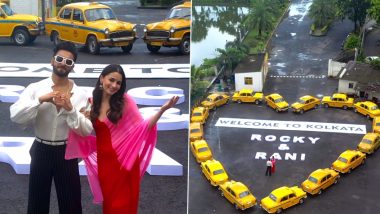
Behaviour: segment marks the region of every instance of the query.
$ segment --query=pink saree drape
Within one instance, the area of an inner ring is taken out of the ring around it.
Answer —
[[[111,134],[112,147],[117,155],[117,158],[122,167],[127,170],[131,170],[131,169],[137,159],[140,163],[140,179],[144,174],[150,162],[157,138],[157,130],[156,125],[149,129],[149,120],[144,120],[141,115],[133,99],[126,94],[124,96],[125,104],[122,117],[117,124],[114,124],[107,119],[103,121],[107,126]],[[70,131],[67,145],[65,159],[82,158],[85,162],[90,187],[94,197],[94,203],[101,203],[103,199],[98,177],[97,153],[96,142],[96,136],[90,135],[92,136],[83,137],[78,135],[74,132]]]

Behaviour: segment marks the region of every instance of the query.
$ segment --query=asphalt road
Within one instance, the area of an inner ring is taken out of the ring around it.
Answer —
[[[364,135],[315,132],[220,127],[214,126],[219,118],[238,118],[289,121],[302,121],[367,125],[367,131],[371,132],[371,122],[356,114],[351,110],[347,111],[336,109],[316,109],[301,115],[296,115],[291,112],[283,113],[278,113],[264,105],[237,104],[232,103],[211,113],[205,127],[205,138],[213,152],[214,157],[223,163],[231,179],[245,183],[259,200],[265,197],[274,189],[285,185],[292,186],[301,184],[311,172],[319,168],[330,167],[332,162],[346,149],[354,149]],[[295,102],[299,97],[308,94],[320,97],[335,92],[338,86],[337,80],[327,78],[328,59],[337,55],[340,50],[340,45],[349,32],[353,29],[353,24],[347,20],[334,23],[325,37],[311,37],[308,33],[312,22],[306,15],[307,9],[312,0],[294,0],[291,5],[290,11],[276,30],[270,46],[270,67],[263,91],[265,95],[276,92],[282,94],[289,103]],[[288,213],[349,213],[377,213],[379,206],[376,200],[380,197],[379,188],[377,181],[380,177],[380,173],[376,169],[379,165],[380,154],[373,154],[367,161],[365,165],[358,168],[351,174],[342,178],[337,185],[333,186],[320,196],[308,198],[303,205],[293,207],[284,212]],[[207,182],[194,158],[190,154],[189,163],[189,214],[206,213],[216,213],[221,214],[238,213],[228,201],[220,196],[220,192]],[[288,153],[297,153],[296,160],[285,160],[286,152],[279,150],[281,136],[320,138],[316,144],[309,142],[287,144],[289,149]],[[264,152],[269,156],[276,152],[280,154],[282,160],[277,161],[275,175],[270,177],[265,176],[265,160],[256,159],[258,152]],[[259,135],[263,138],[270,136],[276,136],[278,140],[258,142],[251,140],[252,135]],[[265,213],[258,207],[241,212],[244,213]],[[302,161],[302,154],[306,155]]]

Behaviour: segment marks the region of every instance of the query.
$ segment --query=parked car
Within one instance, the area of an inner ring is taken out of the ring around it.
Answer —
[[[191,117],[191,122],[198,122],[202,124],[204,124],[206,121],[209,115],[209,111],[208,108],[204,107],[197,107],[193,109]]]
[[[296,186],[291,187],[283,186],[272,191],[268,196],[261,200],[260,206],[266,211],[269,213],[280,213],[284,210],[297,204],[302,204],[307,197],[306,192],[305,192],[300,188]]]
[[[303,182],[301,186],[304,191],[312,195],[321,194],[322,194],[322,190],[323,191],[332,185],[337,183],[339,178],[340,178],[339,173],[331,169],[327,168],[323,169],[318,169],[313,172],[309,175],[308,179]]]
[[[168,15],[165,20],[159,22],[147,24],[144,29],[144,35],[143,39],[147,45],[148,50],[153,53],[155,53],[159,51],[161,47],[178,47],[180,53],[185,54],[190,54],[190,37],[191,15],[191,1],[187,1],[182,4],[176,6],[171,9]]]
[[[0,38],[8,38],[12,41],[17,45],[21,46],[26,45],[34,41],[37,37],[39,35],[43,32],[44,26],[42,22],[40,17],[32,15],[22,14],[16,14],[7,4],[0,2]]]
[[[247,103],[253,103],[258,104],[262,102],[263,100],[263,93],[259,92],[255,92],[251,89],[242,89],[242,90],[235,92],[232,97],[232,101],[240,103],[244,102]]]
[[[203,162],[209,160],[213,158],[212,153],[206,141],[204,140],[196,140],[190,142],[190,147],[192,152],[198,163]]]
[[[221,195],[225,197],[228,201],[234,205],[236,210],[237,209],[244,210],[254,206],[257,204],[256,199],[247,187],[247,186],[240,182],[237,182],[233,180],[224,183],[219,186],[219,188],[221,191]]]
[[[201,168],[202,172],[205,176],[210,182],[212,186],[217,186],[222,184],[227,181],[228,181],[229,178],[222,164],[218,161],[214,159],[210,160],[208,160],[204,162],[201,163]]]
[[[267,105],[275,110],[277,111],[275,112],[286,111],[289,109],[289,105],[281,95],[276,93],[274,93],[267,96],[265,96],[265,100]]]
[[[190,123],[190,141],[200,140],[203,139],[203,127],[201,123]]]
[[[293,112],[303,114],[305,110],[306,111],[315,108],[317,108],[320,103],[320,99],[314,97],[309,95],[307,95],[300,97],[299,100],[291,105]]]
[[[380,110],[376,104],[370,101],[365,101],[363,102],[359,102],[355,103],[354,107],[354,111],[359,113],[365,116],[369,119],[373,118],[377,116],[380,116]]]
[[[378,117],[374,117],[373,120],[373,132],[378,133],[380,133],[380,116],[376,116]]]
[[[331,96],[324,96],[322,99],[322,105],[327,108],[330,107],[342,108],[345,109],[352,108],[354,104],[354,99],[347,96],[347,94],[341,93],[336,93]]]
[[[332,167],[335,171],[345,174],[346,173],[351,173],[351,171],[360,165],[365,163],[365,161],[366,155],[363,153],[359,151],[355,150],[347,150],[341,154],[336,161],[333,162]]]
[[[212,93],[214,94],[210,94],[206,99],[207,100],[202,101],[201,105],[209,109],[217,110],[216,109],[216,108],[223,105],[228,103],[229,101],[229,96],[225,95],[227,94],[222,94]]]
[[[136,25],[131,23],[118,20],[110,7],[96,2],[81,2],[79,3],[73,3],[63,6],[56,17],[46,19],[46,31],[52,42],[56,45],[62,40],[72,42],[76,44],[86,46],[88,50],[91,54],[98,54],[101,47],[120,47],[126,53],[130,52],[136,39]]]
[[[359,144],[358,143],[357,149],[362,152],[367,154],[371,154],[380,147],[380,134],[376,133],[367,133],[363,138]]]

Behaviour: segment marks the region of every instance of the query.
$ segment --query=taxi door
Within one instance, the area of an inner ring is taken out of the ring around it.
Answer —
[[[70,30],[71,31],[72,39],[73,42],[78,43],[84,45],[86,42],[86,35],[84,15],[82,11],[78,9],[74,9],[73,12],[73,14],[71,22],[71,26],[72,26]]]
[[[63,40],[70,41],[71,41],[71,22],[72,12],[72,8],[65,8],[58,16],[56,25],[59,34],[59,38]]]
[[[379,148],[380,144],[380,140],[379,136],[377,136],[374,141],[374,146],[375,150]]]
[[[13,23],[8,23],[7,20],[7,16],[4,11],[0,8],[0,36],[7,36],[7,37],[11,35],[11,31],[13,28]]]
[[[357,108],[358,112],[366,116],[368,111],[368,107],[366,105],[362,104],[360,104],[360,108]]]

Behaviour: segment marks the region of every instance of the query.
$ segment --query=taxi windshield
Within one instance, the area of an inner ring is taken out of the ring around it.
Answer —
[[[347,159],[346,159],[342,157],[338,157],[338,160],[344,163],[347,163]]]
[[[108,8],[97,8],[95,9],[89,9],[85,11],[85,15],[87,20],[88,21],[92,22],[90,21],[105,20],[115,20],[116,18],[112,10]]]
[[[195,112],[194,114],[193,112],[193,116],[201,116],[203,115],[199,112]]]
[[[5,5],[1,6],[1,7],[3,11],[4,11],[7,16],[10,16],[15,14],[8,5]]]
[[[373,106],[372,105],[371,110],[377,110],[378,108],[378,106]]]
[[[222,169],[218,169],[220,170],[216,170],[212,173],[215,175],[218,175],[224,173],[224,170]]]
[[[283,98],[279,98],[274,100],[276,102],[274,103],[279,103],[284,101],[284,99]]]
[[[245,191],[239,194],[239,198],[242,198],[247,196],[250,195],[249,191]]]
[[[191,129],[190,132],[193,133],[200,133],[200,129]]]
[[[309,176],[308,180],[312,182],[313,183],[318,183],[318,180],[315,178],[311,176]]]
[[[198,151],[199,153],[208,151],[208,148],[206,147],[201,147],[203,148],[199,148]]]
[[[269,197],[271,199],[275,202],[277,201],[276,195],[275,197],[273,194],[270,194]]]
[[[173,9],[172,9],[167,17],[167,19],[180,18],[190,19],[190,8],[175,8]]]
[[[368,139],[364,139],[360,142],[368,144],[372,144],[372,141]]]
[[[301,104],[305,104],[306,101],[304,100],[300,99],[297,101]]]

